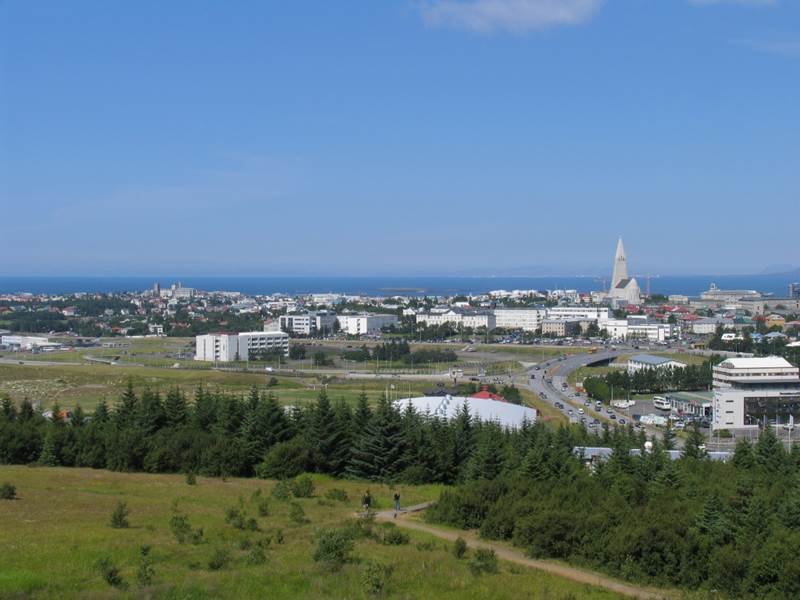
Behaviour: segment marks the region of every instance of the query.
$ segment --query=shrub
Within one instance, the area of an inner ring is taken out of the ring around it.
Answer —
[[[275,539],[276,543],[280,545],[284,543],[284,537],[282,529],[277,529],[275,532]]]
[[[150,545],[144,545],[140,547],[140,561],[137,573],[137,582],[140,587],[146,587],[151,585],[155,573],[150,556]]]
[[[4,482],[0,488],[0,499],[11,500],[16,499],[16,487],[10,483]]]
[[[343,529],[324,529],[319,534],[317,538],[317,544],[313,554],[314,561],[322,563],[325,567],[333,571],[340,569],[342,565],[350,561],[354,543],[351,537]]]
[[[290,440],[274,444],[266,453],[262,462],[256,466],[256,475],[261,478],[284,479],[294,477],[308,470],[313,466],[312,452],[301,436],[296,436]]]
[[[269,516],[270,513],[269,508],[269,502],[265,499],[260,499],[257,504],[257,509],[259,516],[264,517]]]
[[[196,476],[194,472],[187,472],[185,476],[185,480],[186,484],[191,485],[196,485]]]
[[[127,519],[129,511],[125,502],[119,501],[111,516],[110,524],[113,529],[129,528],[129,523]]]
[[[217,548],[212,555],[207,564],[209,570],[213,570],[214,571],[223,569],[228,566],[230,559],[229,552],[225,549],[221,548]]]
[[[467,545],[464,539],[459,536],[454,542],[453,548],[453,552],[454,556],[458,559],[462,559],[465,555],[467,551]]]
[[[97,563],[97,568],[106,583],[111,586],[122,589],[126,587],[124,580],[121,575],[119,568],[107,557],[102,557]]]
[[[247,518],[244,524],[244,529],[245,529],[249,531],[258,531],[259,529],[258,523],[256,519],[254,518]]]
[[[333,488],[326,491],[325,497],[328,499],[345,503],[349,501],[349,497],[346,491],[338,488]]]
[[[381,529],[380,542],[385,545],[403,545],[408,544],[410,540],[409,536],[397,527],[394,523],[389,522],[381,524]]]
[[[285,481],[282,480],[277,482],[273,488],[271,493],[274,498],[278,500],[284,501],[289,499],[291,494],[289,487]]]
[[[170,520],[170,529],[178,542],[181,544],[187,542],[194,544],[199,544],[203,538],[203,531],[201,527],[193,531],[186,515],[174,514]]]
[[[309,498],[313,497],[314,491],[314,483],[310,476],[305,475],[296,478],[291,482],[290,486],[292,494],[297,498]]]
[[[479,575],[485,573],[498,573],[498,561],[494,550],[485,548],[480,548],[476,550],[474,555],[469,564],[469,568],[473,575]]]
[[[245,517],[240,509],[234,507],[230,507],[226,509],[225,516],[225,522],[234,527],[238,529],[245,529]]]
[[[300,525],[305,524],[309,522],[302,507],[299,503],[293,502],[290,508],[289,515],[290,519],[295,523]]]
[[[238,541],[237,545],[239,550],[246,551],[244,550],[249,550],[252,546],[251,540],[248,538],[243,538]]]
[[[415,547],[420,551],[431,551],[435,549],[436,545],[434,541],[430,540],[428,541],[418,542]]]
[[[361,575],[362,584],[366,594],[374,596],[379,596],[384,594],[390,577],[393,571],[393,566],[372,561],[368,561],[365,565]]]
[[[266,561],[266,556],[263,549],[258,545],[254,545],[250,550],[247,555],[245,562],[249,565],[255,566],[256,565],[263,565]]]
[[[363,513],[358,518],[349,520],[344,524],[344,531],[354,540],[373,537],[374,533],[373,529],[374,527],[375,517],[374,513]]]

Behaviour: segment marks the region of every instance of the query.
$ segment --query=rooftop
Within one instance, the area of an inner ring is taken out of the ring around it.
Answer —
[[[658,356],[646,354],[636,354],[638,355],[631,356],[629,360],[631,362],[637,362],[651,365],[656,366],[664,364],[671,362],[680,362],[666,357]]]
[[[505,428],[518,428],[526,421],[532,424],[536,419],[536,411],[531,408],[490,399],[482,399],[457,396],[433,397],[427,396],[397,400],[397,406],[403,411],[410,403],[418,413],[448,419],[454,418],[465,404],[472,417],[484,422],[495,422]]]
[[[792,365],[784,358],[776,356],[767,357],[729,358],[718,365],[723,368],[742,369],[758,369],[781,368],[792,368]]]

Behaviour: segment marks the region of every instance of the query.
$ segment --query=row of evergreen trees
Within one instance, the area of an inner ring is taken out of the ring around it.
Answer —
[[[588,377],[584,380],[583,387],[591,397],[605,401],[610,399],[613,391],[614,397],[618,398],[630,393],[660,393],[679,390],[708,390],[712,383],[712,371],[713,365],[721,361],[721,357],[715,356],[701,364],[688,365],[683,368],[649,368],[641,369],[631,374],[622,369],[612,371],[600,377]]]

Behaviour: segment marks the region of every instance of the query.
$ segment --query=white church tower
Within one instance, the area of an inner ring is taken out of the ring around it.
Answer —
[[[641,303],[640,289],[635,278],[629,278],[628,273],[627,261],[621,236],[618,241],[614,262],[611,285],[609,292],[609,297],[617,303],[637,305]]]

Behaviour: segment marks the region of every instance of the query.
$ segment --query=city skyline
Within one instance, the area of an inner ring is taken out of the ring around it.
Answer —
[[[779,1],[678,1],[670,3],[522,0],[408,2],[399,0],[348,11],[319,1],[226,7],[207,3],[106,7],[101,3],[7,2],[0,6],[0,107],[0,202],[3,206],[5,255],[0,275],[565,275],[601,275],[608,271],[608,248],[620,234],[636,264],[631,274],[743,274],[790,270],[800,265],[793,219],[800,173],[797,143],[800,61],[797,5]]]

